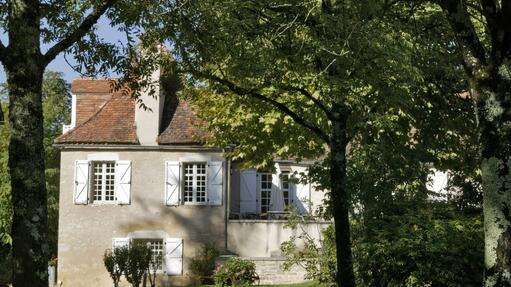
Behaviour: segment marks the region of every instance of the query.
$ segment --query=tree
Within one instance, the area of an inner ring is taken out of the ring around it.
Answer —
[[[63,124],[68,123],[70,119],[71,109],[71,97],[68,85],[62,77],[61,73],[51,71],[47,71],[44,75],[42,89],[43,124],[43,144],[45,152],[45,175],[47,199],[48,219],[48,236],[50,256],[57,257],[58,225],[59,183],[60,185],[60,154],[57,148],[53,146],[55,138],[61,134]]]
[[[44,129],[45,164],[46,183],[49,235],[48,233],[49,249],[50,256],[57,257],[58,220],[59,177],[60,157],[57,149],[53,147],[53,141],[59,135],[63,124],[69,121],[71,104],[68,84],[62,78],[62,74],[55,72],[49,71],[44,74],[43,87],[42,86],[43,95],[43,102],[42,102],[44,121],[43,125]],[[7,165],[8,155],[7,150],[9,129],[9,125],[7,124],[2,126],[2,136],[0,139],[0,146],[4,147],[0,156],[0,160],[2,167],[0,174],[0,207],[0,241],[3,246],[2,250],[6,252],[1,258],[0,263],[1,268],[0,273],[0,283],[3,279],[11,281],[10,275],[12,272],[10,248],[11,242],[10,230],[12,219],[12,206],[10,200],[10,183]]]
[[[271,1],[188,1],[174,16],[170,38],[174,41],[177,55],[183,70],[193,75],[192,80],[207,105],[218,107],[214,102],[227,103],[221,97],[244,99],[244,104],[234,100],[223,110],[209,110],[220,118],[230,117],[229,121],[241,130],[248,127],[252,134],[244,139],[236,137],[245,149],[255,143],[271,147],[274,140],[268,135],[301,140],[293,143],[289,141],[277,151],[277,155],[288,155],[297,151],[291,147],[299,147],[302,156],[309,150],[317,154],[327,151],[327,163],[329,197],[334,221],[337,252],[337,281],[340,286],[355,286],[352,262],[349,217],[350,193],[347,189],[347,146],[370,121],[372,113],[395,103],[397,113],[403,98],[408,97],[418,74],[410,63],[414,53],[409,41],[404,35],[394,32],[392,25],[375,16],[385,12],[385,3],[375,1],[371,3],[356,1],[324,1],[320,2],[286,1],[277,4]],[[221,120],[212,123],[218,132],[234,134],[235,130],[228,130]],[[301,136],[294,137],[295,133],[287,133],[301,128]],[[274,153],[267,153],[266,164]]]
[[[511,3],[506,1],[447,0],[436,1],[396,1],[401,15],[408,13],[405,17],[407,30],[426,42],[433,38],[428,33],[429,27],[420,25],[424,18],[428,18],[445,28],[434,37],[450,37],[454,51],[458,57],[456,65],[463,69],[469,86],[470,96],[473,100],[480,141],[481,166],[484,196],[485,242],[485,286],[511,286],[511,215],[509,207],[511,203],[511,193],[508,181],[510,174],[511,133],[510,124],[511,108],[510,104],[511,78],[510,68],[511,58]]]
[[[45,286],[47,282],[47,268],[49,249],[47,238],[47,216],[44,165],[42,87],[44,69],[60,53],[71,53],[77,61],[77,66],[88,75],[106,74],[111,69],[120,72],[131,65],[132,38],[151,28],[153,24],[150,16],[159,17],[163,12],[157,9],[163,1],[152,1],[95,0],[75,2],[63,1],[13,0],[1,2],[0,14],[2,27],[8,36],[8,45],[0,44],[0,61],[3,65],[7,75],[7,85],[9,96],[9,123],[10,129],[9,152],[9,165],[13,213],[12,232],[12,251],[15,267],[14,286]],[[115,43],[109,43],[98,35],[94,26],[102,16],[107,16],[112,24],[128,35],[127,45],[122,46]],[[45,53],[41,52],[41,41],[50,46]],[[138,32],[128,33],[135,27],[139,27]],[[150,46],[155,43],[146,43]]]

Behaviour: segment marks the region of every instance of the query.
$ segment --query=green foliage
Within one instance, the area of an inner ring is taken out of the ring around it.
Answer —
[[[128,247],[120,247],[113,250],[106,250],[104,254],[103,260],[105,267],[113,281],[114,287],[117,287],[123,275],[130,284],[134,287],[139,287],[141,283],[143,287],[147,286],[147,282],[152,287],[156,286],[155,282],[158,258],[153,258],[151,250],[145,243],[138,243]]]
[[[10,234],[10,230],[12,211],[10,196],[10,181],[8,171],[8,145],[9,131],[8,124],[6,123],[0,126],[0,240],[1,244],[10,244],[11,240]],[[7,105],[3,104],[2,107],[4,109],[4,113],[7,118],[8,112]],[[2,247],[0,250],[5,250]]]
[[[210,142],[220,147],[233,142],[238,145],[232,156],[242,159],[254,166],[268,166],[274,157],[285,158],[308,158],[322,156],[326,151],[323,141],[266,100],[255,99],[239,90],[254,91],[285,106],[307,122],[329,134],[331,121],[314,99],[336,114],[351,111],[348,127],[348,136],[353,137],[374,123],[373,119],[386,111],[396,116],[408,105],[412,94],[421,94],[424,89],[416,87],[423,84],[419,71],[414,65],[415,49],[408,34],[396,33],[395,24],[375,15],[387,15],[388,11],[380,1],[312,1],[308,2],[289,0],[276,5],[271,1],[188,1],[173,20],[180,31],[171,36],[178,47],[177,51],[183,69],[192,73],[188,94],[195,95],[194,100],[215,135]],[[226,81],[222,82],[213,77],[219,77]],[[388,105],[395,105],[394,109],[389,109]]]
[[[190,260],[190,270],[192,277],[196,278],[200,280],[202,284],[210,284],[215,282],[213,277],[215,269],[215,264],[216,260],[220,253],[213,243],[208,243],[203,245],[200,251],[195,257]]]
[[[432,203],[425,206],[418,206],[412,203],[404,202],[392,211],[377,219],[370,219],[355,223],[354,228],[355,247],[354,251],[360,283],[364,286],[432,286],[482,286],[484,259],[483,223],[481,214],[464,213],[444,203]]]
[[[323,286],[337,286],[334,280],[336,273],[336,254],[334,230],[331,225],[322,232],[322,238],[317,242],[310,237],[306,232],[302,232],[295,235],[281,245],[281,250],[287,261],[283,265],[284,270],[288,270],[294,265],[298,265],[304,268],[305,272],[305,279],[310,280],[315,280]],[[295,229],[301,222],[293,222],[290,227]],[[304,246],[298,246],[298,241]]]
[[[70,87],[64,80],[60,72],[47,71],[44,76],[43,87],[43,112],[44,122],[43,120],[44,136],[43,141],[45,152],[45,173],[47,197],[48,217],[48,238],[50,243],[50,254],[55,257],[57,256],[58,222],[59,188],[60,182],[60,153],[58,149],[53,146],[54,139],[62,133],[62,125],[70,121],[71,107],[71,96],[69,91]]]
[[[10,283],[12,276],[12,259],[10,246],[11,246],[12,239],[10,235],[10,231],[12,218],[12,210],[10,190],[10,178],[8,172],[8,146],[9,130],[7,120],[5,123],[0,125],[0,283]],[[3,104],[2,107],[4,115],[7,119],[8,113],[7,105]]]
[[[452,203],[431,202],[422,204],[416,202],[405,202],[387,208],[387,213],[378,218],[366,218],[354,220],[352,224],[354,248],[354,262],[359,286],[482,286],[484,248],[482,215],[478,212],[463,212],[455,208]],[[335,258],[335,238],[332,226],[324,230],[321,240],[317,242],[303,232],[280,246],[287,259],[285,266],[288,268],[296,264],[303,266],[306,270],[308,279],[314,279],[327,286],[336,286],[333,280],[336,271]],[[304,242],[303,247],[298,247],[297,242]]]
[[[133,287],[137,287],[141,284],[144,277],[149,271],[151,264],[151,250],[146,245],[142,244],[135,244],[128,249],[128,259],[124,267],[124,274],[127,280]]]
[[[232,257],[225,261],[220,268],[216,271],[215,276],[215,283],[220,286],[251,286],[258,278],[258,277],[255,271],[255,265],[253,262],[236,257]]]
[[[103,259],[105,267],[112,278],[114,287],[117,287],[125,269],[128,261],[129,253],[129,247],[120,247],[113,250],[107,250],[105,251]]]
[[[226,1],[188,1],[172,21],[179,30],[172,36],[182,68],[193,75],[185,92],[199,109],[213,135],[209,141],[214,146],[224,146],[233,143],[237,146],[230,156],[251,166],[261,167],[270,166],[274,158],[327,158],[312,167],[310,179],[320,189],[328,190],[331,185],[329,177],[328,152],[323,141],[269,101],[273,100],[294,112],[303,120],[330,134],[332,121],[314,99],[333,109],[335,114],[350,111],[346,129],[349,140],[347,169],[348,177],[347,188],[356,232],[365,225],[377,230],[384,225],[374,226],[370,221],[399,216],[402,222],[413,221],[411,203],[420,203],[424,214],[429,209],[423,206],[432,195],[425,187],[432,168],[451,171],[450,191],[457,191],[452,203],[458,210],[478,214],[481,201],[477,132],[470,99],[459,95],[468,88],[451,34],[444,33],[448,26],[440,9],[431,5],[415,14],[415,6],[399,1],[390,5],[388,1],[282,1],[277,4],[271,1]],[[325,283],[331,282],[333,261],[324,254],[333,254],[332,245],[304,253],[311,276]],[[441,219],[436,211],[432,217],[419,217],[429,232]],[[453,213],[449,222],[469,222],[479,215],[469,218]],[[372,244],[397,238],[366,238]],[[426,250],[432,249],[432,241],[420,240]],[[437,276],[430,269],[424,277],[412,275],[427,283],[425,276]],[[332,219],[332,211],[329,207],[323,216]],[[465,238],[474,234],[468,231],[458,236]],[[424,31],[416,36],[416,27]],[[325,205],[331,207],[328,196]],[[262,96],[254,99],[254,92]],[[294,250],[292,244],[286,249]],[[395,208],[403,204],[403,209]]]

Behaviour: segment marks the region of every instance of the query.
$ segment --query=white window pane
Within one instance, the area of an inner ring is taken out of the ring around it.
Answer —
[[[116,200],[115,195],[115,162],[93,162],[93,200],[100,202],[113,202]]]
[[[261,213],[266,213],[269,211],[271,203],[272,180],[272,174],[268,173],[262,173],[261,176],[261,184],[260,188],[261,194]]]
[[[189,202],[204,203],[207,201],[206,190],[207,192],[207,186],[206,163],[189,163],[184,165],[184,176],[183,197],[185,202]]]

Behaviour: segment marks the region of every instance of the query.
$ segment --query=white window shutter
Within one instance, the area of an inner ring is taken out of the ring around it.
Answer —
[[[88,204],[89,186],[89,172],[90,170],[89,165],[89,161],[85,160],[76,160],[75,163],[75,173],[74,192],[73,196],[74,204]]]
[[[280,177],[282,173],[273,173],[272,176],[272,190],[271,195],[270,210],[273,211],[283,211],[284,209],[284,202],[283,195],[280,184]]]
[[[182,275],[183,265],[183,239],[179,238],[166,238],[165,245],[165,269],[167,275]]]
[[[240,211],[242,214],[253,213],[258,213],[257,190],[257,183],[258,185],[257,177],[257,173],[255,169],[249,169],[240,171]]]
[[[167,161],[165,164],[165,196],[164,200],[166,205],[174,206],[175,205],[179,205],[180,201],[181,186],[180,179],[181,178],[180,163],[179,162]]]
[[[220,161],[216,162],[211,162],[208,166],[208,188],[207,192],[209,204],[212,205],[222,205],[223,183],[223,162]]]
[[[127,237],[125,238],[113,238],[112,241],[112,250],[114,250],[118,248],[125,247],[129,247],[130,240],[131,239]]]
[[[124,161],[117,161],[115,169],[115,193],[118,204],[130,204],[131,194],[131,172],[132,170],[131,165],[131,161],[127,161],[123,160]]]
[[[310,212],[310,185],[311,184],[307,183],[297,182],[299,183],[294,184],[294,192],[296,196],[296,200],[294,200],[294,203],[298,210],[301,214],[305,214]]]

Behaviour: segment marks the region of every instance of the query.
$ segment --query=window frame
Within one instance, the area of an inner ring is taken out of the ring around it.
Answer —
[[[287,171],[283,171],[285,172],[281,172],[279,177],[280,181],[280,189],[282,193],[284,208],[286,208],[292,205],[293,203],[293,197],[292,193],[293,189],[291,187],[291,173]],[[287,188],[283,188],[285,183],[286,183],[287,184]],[[285,192],[287,192],[287,202],[286,204],[286,199]],[[284,180],[284,178],[287,178],[286,182]]]
[[[209,188],[208,171],[208,167],[209,163],[206,161],[185,161],[181,163],[181,177],[182,179],[180,184],[182,192],[181,193],[182,198],[181,203],[184,205],[209,205]],[[187,201],[185,195],[186,175],[187,175],[186,171],[186,167],[190,165],[194,166],[193,167],[192,190],[192,201]],[[197,201],[197,176],[203,176],[205,177],[204,184],[204,201]],[[204,166],[204,174],[199,174],[197,172],[197,166],[201,164],[205,165]]]
[[[90,193],[90,202],[93,204],[100,205],[117,204],[116,178],[116,160],[92,160],[90,166],[90,171],[89,169],[90,177],[90,186],[91,190]],[[95,168],[95,164],[102,164],[101,179],[102,183],[101,184],[101,199],[95,199],[96,195],[96,191],[95,176],[96,175]],[[106,200],[107,182],[106,176],[112,175],[111,181],[112,181],[113,200]],[[107,173],[107,164],[113,164],[112,170],[113,169],[112,173]]]
[[[273,173],[269,172],[258,172],[258,175],[259,179],[257,182],[258,186],[257,190],[259,194],[259,210],[260,214],[268,214],[269,211],[271,211],[272,201],[272,193],[274,192],[273,187]],[[268,193],[267,197],[266,195],[265,197],[265,201],[267,198],[268,204],[264,206],[266,207],[266,211],[264,213],[263,210],[263,191]],[[263,176],[269,177],[264,181],[267,185],[269,183],[270,188],[265,188],[264,190],[262,186],[263,180]]]

